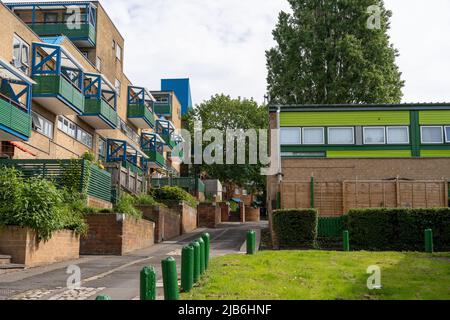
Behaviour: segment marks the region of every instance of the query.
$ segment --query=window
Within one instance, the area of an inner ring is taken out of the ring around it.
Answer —
[[[56,13],[44,13],[44,23],[57,23],[58,21],[58,14]]]
[[[365,127],[364,130],[364,144],[386,144],[385,129],[384,127]]]
[[[34,112],[32,112],[32,128],[33,130],[42,134],[46,136],[51,139],[53,139],[53,123],[40,115]]]
[[[443,143],[443,131],[442,127],[438,126],[430,126],[426,127],[421,127],[421,139],[422,143],[427,144],[438,144]]]
[[[445,129],[445,141],[446,143],[450,143],[450,126],[446,126]]]
[[[310,145],[317,144],[324,144],[324,128],[303,128],[303,144],[312,144]]]
[[[62,131],[90,148],[92,148],[93,142],[93,136],[82,129],[74,123],[65,118],[61,116],[58,119],[58,128]]]
[[[343,127],[341,128],[328,128],[328,143],[331,144],[353,144],[355,143],[354,134],[354,128],[352,127]]]
[[[106,157],[106,151],[107,147],[106,142],[103,138],[99,138],[99,145],[98,150],[99,156],[99,160],[104,161],[105,161]]]
[[[292,145],[301,144],[301,132],[300,128],[281,128],[280,131],[280,144],[283,145]]]
[[[97,71],[101,71],[102,61],[98,56],[96,59],[96,68],[99,70]]]
[[[123,59],[122,58],[122,47],[121,49],[120,45],[116,44],[116,58],[119,60]]]
[[[387,143],[390,144],[409,144],[409,128],[407,127],[387,127]]]
[[[121,82],[117,79],[115,79],[115,90],[117,91],[117,95],[120,96]]]
[[[116,43],[114,39],[112,42],[112,48],[115,49],[116,45]]]
[[[29,69],[29,45],[20,38],[18,36],[14,36],[13,43],[13,65],[17,68],[21,70],[23,72],[27,74]]]

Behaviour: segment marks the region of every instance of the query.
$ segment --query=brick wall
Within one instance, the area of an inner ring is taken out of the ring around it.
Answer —
[[[164,206],[142,206],[138,208],[143,212],[144,218],[155,223],[155,227],[154,240],[157,244],[165,240],[169,240],[180,235],[181,233],[181,215],[177,207],[173,208],[169,208]]]
[[[181,210],[182,221],[181,228],[181,232],[182,234],[189,233],[197,229],[198,220],[197,213],[197,208],[194,208],[185,203],[183,203],[183,204],[179,206],[179,210]]]
[[[199,227],[215,228],[221,221],[221,207],[217,205],[214,205],[205,203],[203,204],[199,204],[197,209],[198,211],[198,223]]]
[[[112,203],[106,201],[90,196],[88,196],[88,206],[101,209],[112,209],[113,206]]]
[[[246,222],[259,222],[260,220],[260,208],[255,208],[250,206],[246,206],[245,209],[245,218]]]
[[[120,255],[140,249],[152,246],[154,243],[154,233],[155,225],[154,223],[143,219],[139,220],[124,215],[108,214],[87,215],[86,220],[89,226],[89,230],[87,236],[81,238],[80,253],[87,255]]]
[[[58,262],[77,259],[79,258],[80,240],[79,236],[72,231],[67,230],[55,232],[49,241],[42,241],[38,242],[36,232],[31,229],[11,226],[12,227],[4,227],[0,228],[0,253],[12,256],[12,263],[23,264],[27,267],[33,267],[46,265]]]

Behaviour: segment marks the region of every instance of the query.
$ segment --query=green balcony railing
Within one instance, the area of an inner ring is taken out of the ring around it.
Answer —
[[[134,164],[128,161],[123,161],[122,163],[122,167],[127,168],[125,169],[130,169],[130,171],[137,174],[142,176],[144,174],[142,169],[137,166]]]
[[[161,137],[170,148],[171,149],[173,149],[177,144],[173,139],[171,135],[165,135],[164,134],[160,135]]]
[[[85,110],[83,116],[97,116],[101,117],[105,119],[111,127],[116,128],[118,124],[118,120],[117,113],[107,102],[102,99],[85,99]]]
[[[31,24],[29,25],[32,30],[40,36],[51,36],[64,35],[73,41],[89,40],[92,44],[96,44],[96,31],[94,26],[87,23],[81,24],[79,29],[70,29],[67,23],[45,23],[41,24]]]
[[[72,83],[67,80],[62,76],[54,75],[36,75],[32,78],[37,82],[33,87],[33,97],[56,97],[61,96],[67,101],[80,113],[84,113],[85,102],[85,98],[79,89],[75,87]]]
[[[127,117],[131,119],[134,118],[140,118],[142,119],[152,127],[154,127],[155,123],[155,120],[154,115],[145,104],[128,104]]]
[[[153,103],[155,113],[159,115],[171,115],[172,113],[172,108],[170,103],[166,102],[154,102],[154,105]]]
[[[149,157],[149,161],[155,163],[160,166],[163,167],[167,164],[166,163],[164,156],[160,153],[156,151],[146,151],[146,153]]]
[[[9,102],[4,100],[0,96],[0,125],[1,125],[26,137],[30,137],[31,133],[31,115],[20,109]]]

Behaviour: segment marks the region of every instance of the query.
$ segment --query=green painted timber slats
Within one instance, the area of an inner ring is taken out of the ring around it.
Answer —
[[[88,188],[88,194],[92,196],[105,201],[110,202],[112,198],[112,187],[111,189],[112,181],[111,174],[106,171],[101,169],[94,165],[90,165],[90,172]]]
[[[323,111],[321,112],[282,112],[280,115],[280,123],[281,127],[298,126],[355,126],[362,125],[372,126],[381,125],[409,125],[410,121],[410,115],[409,111],[346,111],[338,112]]]
[[[83,115],[92,116],[90,115],[95,115],[102,116],[106,119],[113,124],[114,127],[117,127],[118,121],[117,113],[107,102],[102,99],[98,100],[99,99],[86,99],[85,104],[85,110]]]
[[[338,238],[343,234],[345,217],[341,216],[342,217],[319,217],[318,220],[318,236],[321,237],[329,237]]]
[[[155,119],[154,115],[145,104],[128,104],[127,113],[127,117],[130,118],[144,118],[147,122],[151,124],[152,128],[155,124]]]
[[[128,161],[122,161],[122,167],[123,167],[130,170],[132,172],[141,176],[144,175],[143,170],[134,164]]]
[[[154,110],[156,114],[161,115],[171,115],[172,113],[172,109],[171,104],[167,103],[161,103],[155,102],[153,106],[154,106]]]
[[[95,27],[90,24],[85,23],[80,25],[80,28],[76,29],[70,29],[66,23],[55,23],[53,24],[41,24],[29,25],[32,30],[40,36],[51,36],[64,35],[72,40],[81,40],[88,39],[95,44],[96,40],[96,34]]]
[[[164,156],[160,153],[155,150],[154,150],[146,152],[146,153],[149,157],[149,161],[156,163],[161,166],[165,166],[166,162]]]
[[[36,83],[33,87],[33,95],[40,96],[40,95],[57,97],[58,95],[63,97],[65,99],[75,107],[80,113],[84,113],[85,102],[85,98],[81,91],[72,84],[62,76],[54,75],[48,75],[44,76],[32,76]]]
[[[21,110],[17,107],[2,99],[0,99],[0,124],[25,136],[30,138],[31,132],[31,118],[30,114],[26,113],[25,111]]]
[[[428,111],[420,111],[419,114],[419,124],[422,125],[450,125],[450,110],[430,110]]]
[[[171,149],[175,148],[176,144],[176,143],[172,138],[170,135],[161,135],[161,139],[162,137],[165,142],[167,146],[168,145]]]

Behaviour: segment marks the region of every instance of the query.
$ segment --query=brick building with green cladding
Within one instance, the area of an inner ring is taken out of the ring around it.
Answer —
[[[448,180],[450,176],[450,102],[449,104],[323,105],[273,105],[269,107],[271,129],[280,129],[278,150],[281,160],[278,175],[268,178],[268,197],[269,209],[306,206],[302,199],[310,197],[309,208],[319,201],[323,201],[323,211],[337,215],[352,207],[384,207],[388,205],[384,183],[391,180],[412,182],[411,189],[397,187],[397,201],[394,206],[448,206]],[[361,190],[350,189],[359,197],[376,198],[376,201],[371,199],[355,200],[349,205],[345,181],[356,181],[367,182],[367,185],[357,184],[356,188],[368,189],[361,195]],[[434,202],[426,199],[420,203],[403,200],[416,192],[416,197],[430,197],[437,184],[442,185],[437,192],[440,198]],[[310,189],[301,185],[312,180]],[[419,184],[425,181],[436,184],[432,186]],[[326,208],[334,200],[334,209]],[[371,181],[379,183],[374,188]]]

